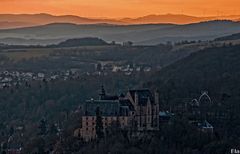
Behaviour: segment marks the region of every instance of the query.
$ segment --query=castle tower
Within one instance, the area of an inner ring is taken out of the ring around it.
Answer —
[[[160,101],[159,92],[157,89],[155,92],[154,100],[155,98],[154,102],[155,100],[154,104],[155,102],[155,113],[153,113],[154,118],[156,121],[155,120],[155,125],[158,129],[159,127],[159,117],[160,105]]]

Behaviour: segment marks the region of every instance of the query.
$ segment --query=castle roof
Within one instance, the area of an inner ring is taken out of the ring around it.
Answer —
[[[135,110],[134,107],[129,98],[123,97],[125,95],[118,96],[114,96],[106,95],[105,91],[103,85],[102,87],[99,100],[93,100],[95,99],[87,100],[84,105],[85,115],[90,116],[95,116],[96,114],[96,110],[99,106],[102,116],[125,116],[130,112],[128,111],[133,111]],[[151,94],[150,90],[144,89],[142,90],[130,90],[129,92],[133,100],[135,101],[135,97],[137,94],[138,98],[138,103],[141,105],[146,105],[150,99],[151,104],[152,103],[154,103],[154,99],[152,93]]]
[[[138,99],[138,103],[141,105],[146,105],[149,99],[152,104],[154,101],[153,96],[150,90],[146,89],[141,89],[143,90],[129,90],[129,92],[133,100],[135,101],[135,96],[137,93]]]
[[[85,112],[86,112],[85,114],[89,116],[95,116],[96,114],[96,110],[98,106],[101,112],[102,116],[117,116],[119,113],[120,104],[119,101],[115,100],[87,100],[85,104]]]
[[[121,107],[129,107],[127,108],[131,111],[134,111],[134,107],[130,101],[129,99],[123,99],[119,100]]]

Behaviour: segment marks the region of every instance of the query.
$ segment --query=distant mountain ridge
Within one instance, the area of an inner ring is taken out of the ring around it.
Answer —
[[[240,40],[240,33],[235,33],[237,34],[233,34],[231,35],[218,38],[214,39],[217,41],[225,41],[236,40]]]
[[[20,28],[24,26],[25,27],[36,26],[38,25],[33,23],[27,22],[17,22],[11,21],[13,22],[5,21],[0,21],[0,29],[7,29],[16,28]]]
[[[212,21],[197,23],[183,25],[167,24],[156,24],[134,25],[122,25],[100,24],[81,25],[66,23],[58,23],[32,27],[2,30],[0,30],[0,43],[8,44],[8,42],[14,39],[19,39],[28,40],[34,40],[35,44],[42,44],[41,42],[44,40],[51,40],[49,44],[54,44],[64,40],[76,38],[97,37],[102,39],[108,42],[114,41],[119,42],[131,41],[135,44],[140,45],[154,45],[167,42],[167,41],[176,42],[188,40],[188,41],[197,40],[213,40],[217,38],[238,33],[240,33],[240,22],[226,21],[219,20],[217,21]],[[12,41],[11,44],[19,43],[16,41]],[[36,40],[42,40],[38,43]],[[25,45],[29,44],[26,41]],[[21,44],[24,45],[23,41]],[[7,41],[3,40],[7,39]]]
[[[161,23],[182,24],[187,24],[207,21],[212,20],[216,20],[221,19],[219,20],[227,19],[235,21],[239,21],[240,17],[240,15],[228,16],[224,16],[202,17],[198,17],[186,15],[176,14],[153,15],[149,15],[141,17],[135,18],[112,19],[104,18],[106,19],[96,18],[91,18],[83,17],[72,15],[61,15],[59,16],[43,13],[39,14],[0,14],[0,29],[18,28],[36,26],[48,24],[53,23],[64,23],[85,24],[97,24],[101,23],[114,24],[120,25],[139,24],[157,24]]]
[[[0,14],[0,29],[14,28],[25,27],[29,27],[33,26],[42,25],[53,23],[65,23],[84,24],[94,24],[101,23],[120,24],[125,24],[120,21],[119,21],[112,19],[94,19],[82,17],[71,15],[54,16],[54,15],[47,14],[41,13],[43,14]],[[5,26],[7,22],[8,23],[16,23],[22,23],[14,27],[14,24],[10,25],[8,26],[10,27]]]
[[[137,18],[133,19],[130,18],[121,20],[128,23],[140,24],[151,23],[169,23],[182,24],[186,24],[199,22],[211,20],[215,20],[218,18],[212,17],[197,17],[185,15],[165,14],[167,15],[150,15]]]

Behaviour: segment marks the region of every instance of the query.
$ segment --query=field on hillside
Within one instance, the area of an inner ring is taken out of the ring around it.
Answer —
[[[14,49],[2,50],[4,51],[0,52],[0,56],[2,55],[7,57],[11,60],[15,61],[28,60],[33,58],[37,58],[48,57],[52,54],[56,52],[60,52],[64,54],[68,54],[73,52],[73,54],[76,50],[81,52],[90,51],[90,52],[108,49],[109,49],[113,48],[109,46],[85,46],[83,47],[75,47],[69,48],[71,47],[65,48],[33,48],[27,49]]]
[[[6,52],[1,52],[0,55],[6,56],[7,57],[11,60],[16,61],[27,60],[33,58],[38,58],[42,57],[49,56],[50,53],[52,53],[52,50],[48,49],[26,49],[28,50],[23,50],[7,52],[5,51]]]

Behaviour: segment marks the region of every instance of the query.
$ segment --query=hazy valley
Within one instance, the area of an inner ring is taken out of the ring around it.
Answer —
[[[240,23],[231,21],[211,21],[207,22],[197,23],[184,25],[164,24],[137,25],[113,25],[103,24],[83,25],[69,24],[59,23],[33,27],[26,28],[10,29],[4,30],[0,30],[0,38],[1,42],[7,44],[34,45],[38,45],[55,44],[68,39],[75,38],[94,37],[98,37],[103,39],[109,42],[114,41],[119,42],[131,41],[137,45],[155,45],[160,43],[184,41],[185,40],[191,41],[193,40],[197,41],[198,40],[212,40],[216,38],[240,32]]]

